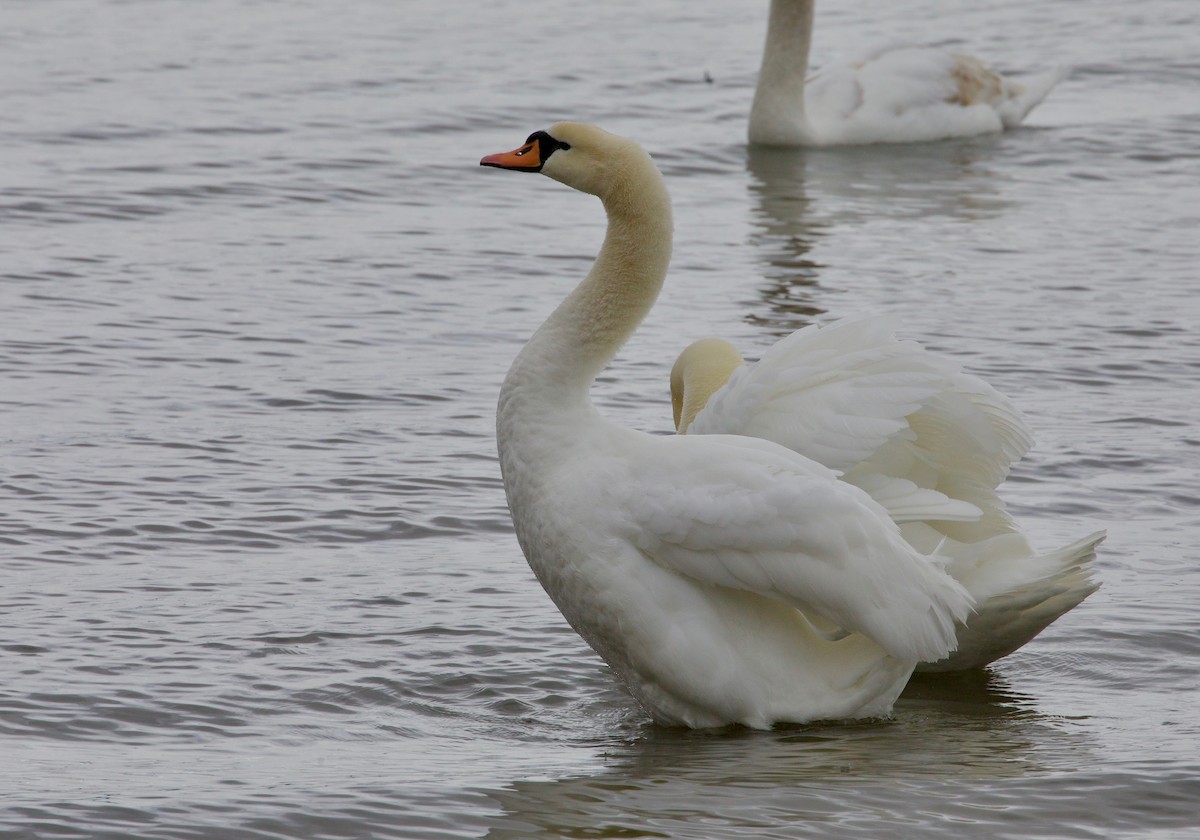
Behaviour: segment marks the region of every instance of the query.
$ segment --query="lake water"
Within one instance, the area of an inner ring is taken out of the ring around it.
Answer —
[[[0,836],[7,838],[1192,838],[1200,824],[1200,429],[1200,67],[1196,0],[1032,2],[825,2],[818,11],[815,63],[850,57],[889,40],[953,44],[1010,71],[1068,64],[1074,72],[1015,134],[919,146],[751,154],[744,140],[767,2],[314,2],[57,0],[0,5],[0,604]],[[866,312],[900,313],[906,334],[984,376],[1025,410],[1038,442],[1007,484],[1004,497],[1042,549],[1108,527],[1096,573],[1104,588],[1032,643],[983,673],[914,681],[887,722],[704,734],[655,728],[556,612],[528,569],[511,531],[494,451],[494,398],[518,347],[586,269],[603,235],[600,204],[546,180],[481,169],[477,161],[564,117],[592,121],[642,142],[660,163],[676,202],[676,260],[659,305],[593,391],[608,415],[648,431],[670,430],[667,371],[691,339],[720,333],[753,358],[778,337],[815,320]]]

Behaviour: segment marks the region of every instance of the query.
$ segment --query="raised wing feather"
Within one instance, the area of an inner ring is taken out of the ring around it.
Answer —
[[[863,488],[896,514],[901,510],[888,502],[902,486],[886,481],[898,479],[941,494],[945,502],[957,501],[979,508],[991,534],[1012,524],[995,492],[1014,462],[1030,448],[1030,433],[1013,404],[981,380],[923,350],[919,344],[895,339],[893,319],[870,317],[801,329],[771,347],[757,364],[739,368],[697,416],[688,434],[740,434],[772,440],[840,472],[846,480]],[[967,520],[966,508],[947,505],[928,519]],[[919,509],[933,510],[933,505],[921,502]],[[913,517],[906,512],[898,521],[910,521]]]
[[[795,332],[770,347],[757,364],[739,367],[696,417],[689,434],[741,434],[773,440],[840,472],[859,464],[895,434],[910,434],[906,417],[939,392],[945,376],[910,362],[920,346],[895,340],[889,320],[872,318],[840,322],[827,327],[811,326]]]
[[[970,595],[931,558],[918,552],[905,542],[889,515],[864,492],[839,480],[829,470],[769,442],[730,436],[683,436],[671,439],[656,458],[635,464],[635,474],[624,486],[636,547],[652,560],[673,571],[707,583],[754,592],[821,615],[847,630],[864,633],[898,658],[937,660],[955,647],[955,621],[964,619],[971,606]]]

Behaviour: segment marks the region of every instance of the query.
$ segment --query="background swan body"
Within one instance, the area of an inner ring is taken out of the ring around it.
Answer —
[[[882,505],[817,462],[770,441],[740,436],[658,436],[624,428],[601,417],[588,399],[591,382],[652,307],[668,268],[672,231],[670,203],[663,180],[650,157],[638,145],[591,126],[561,122],[509,153],[487,156],[482,165],[541,173],[602,200],[609,220],[605,240],[590,272],[539,328],[514,361],[501,389],[497,413],[497,442],[507,498],[519,542],[534,573],[571,625],[613,669],[639,703],[660,723],[698,727],[869,717],[887,714],[918,660],[937,660],[955,647],[955,624],[969,613],[973,599],[944,569],[942,560],[913,549]]]
[[[749,123],[750,143],[777,146],[815,146],[893,142],[919,142],[997,132],[1017,126],[1066,74],[1061,68],[1015,80],[1004,78],[979,60],[943,49],[907,46],[882,49],[852,64],[833,66],[808,79],[807,68],[813,24],[814,0],[772,0],[765,47]]]
[[[921,670],[956,670],[981,667],[1017,649],[1097,589],[1089,572],[1102,532],[1047,554],[1035,554],[995,491],[1013,462],[1024,455],[1032,440],[1016,408],[993,388],[912,342],[895,339],[893,320],[874,316],[803,328],[770,347],[757,364],[747,367],[731,344],[715,338],[695,342],[680,355],[670,375],[676,429],[682,434],[744,434],[774,441],[836,470],[845,481],[862,488],[885,507],[913,547],[949,558],[947,570],[966,587],[976,601],[976,611],[958,632],[958,649],[946,659],[920,664]]]

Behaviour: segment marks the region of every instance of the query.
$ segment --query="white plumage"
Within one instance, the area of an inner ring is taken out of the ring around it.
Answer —
[[[751,143],[779,146],[816,146],[894,142],[917,142],[998,132],[1018,125],[1066,74],[1058,68],[1018,80],[1005,78],[978,59],[937,48],[907,46],[883,48],[851,64],[834,65],[809,78],[807,72],[813,24],[814,0],[772,0],[764,52],[749,125]]]
[[[686,434],[748,435],[774,441],[823,464],[866,492],[885,508],[914,548],[947,558],[947,569],[976,598],[976,612],[958,633],[958,650],[947,659],[922,666],[935,671],[979,667],[1015,650],[1095,590],[1089,569],[1101,532],[1050,554],[1036,555],[995,491],[1031,443],[1030,432],[1012,403],[984,382],[910,341],[896,340],[894,321],[876,316],[801,329],[770,347],[757,364],[746,366],[731,345],[716,339],[705,339],[684,350],[672,371],[672,391],[677,427]]]
[[[972,597],[943,569],[943,560],[913,548],[883,506],[826,467],[777,443],[743,436],[654,436],[615,425],[597,414],[588,397],[590,383],[650,310],[665,276],[671,251],[671,204],[661,177],[649,156],[635,144],[590,126],[561,122],[510,153],[485,157],[484,165],[542,173],[602,199],[608,216],[608,233],[591,272],[542,325],[516,358],[500,392],[496,434],[505,487],[518,539],[534,572],[571,625],[609,663],[638,701],[659,722],[701,727],[738,723],[761,728],[780,722],[887,715],[919,659],[937,660],[955,648],[955,625],[971,611]],[[909,514],[923,515],[915,502]]]

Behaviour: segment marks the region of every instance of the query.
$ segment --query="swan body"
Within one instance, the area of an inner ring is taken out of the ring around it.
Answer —
[[[500,391],[497,413],[497,441],[506,495],[519,542],[536,576],[570,624],[612,668],[638,702],[660,723],[700,728],[734,724],[763,728],[781,722],[885,716],[919,660],[938,660],[955,647],[955,624],[969,613],[973,599],[944,569],[944,560],[915,550],[882,505],[826,467],[777,443],[744,436],[656,436],[619,426],[603,418],[589,402],[589,385],[649,311],[663,282],[671,253],[671,207],[665,185],[651,158],[636,144],[591,126],[560,122],[512,152],[484,157],[482,165],[541,173],[602,200],[608,219],[605,241],[590,272],[539,328],[515,359]]]
[[[853,64],[831,67],[808,79],[807,70],[813,23],[814,0],[772,0],[761,68],[750,117],[749,134],[750,143],[777,146],[817,146],[895,142],[918,142],[991,133],[1017,126],[1066,74],[1058,68],[1017,81],[1005,78],[977,59],[941,49],[909,46],[880,50]]]
[[[892,320],[874,316],[801,329],[769,348],[757,364],[747,367],[734,347],[719,339],[704,339],[686,348],[674,365],[671,377],[674,416],[679,434],[742,434],[770,440],[812,458],[869,494],[887,509],[907,540],[918,550],[948,558],[947,569],[976,599],[975,612],[957,633],[958,649],[947,658],[919,665],[920,670],[958,670],[981,667],[1016,650],[1097,589],[1089,570],[1102,532],[1047,554],[1036,554],[995,491],[1013,464],[1031,446],[1030,432],[1012,403],[985,383],[911,342],[896,340]]]

